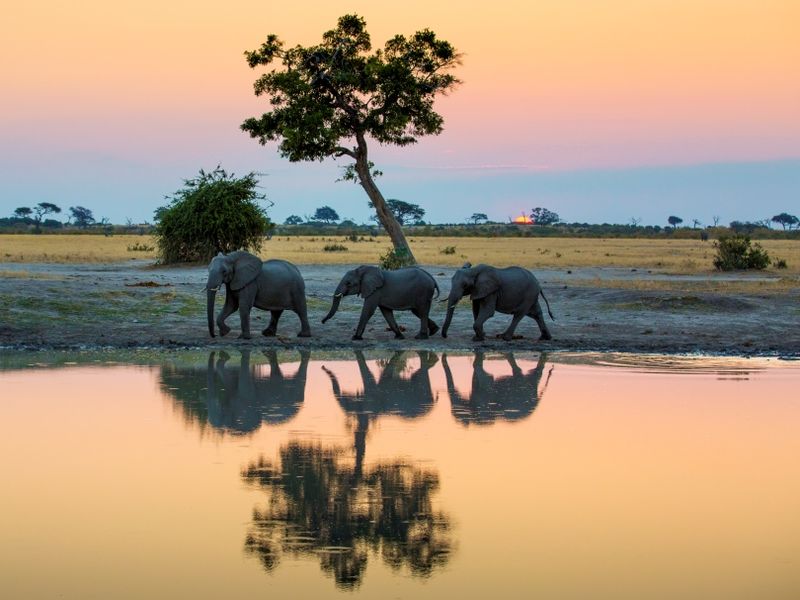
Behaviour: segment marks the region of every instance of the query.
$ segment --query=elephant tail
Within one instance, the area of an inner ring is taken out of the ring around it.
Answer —
[[[434,286],[436,291],[436,295],[433,297],[436,299],[438,299],[440,295],[440,290],[437,283],[434,278]]]
[[[540,293],[542,297],[545,301],[550,318],[554,321],[556,320],[550,308],[549,302],[546,297],[543,290],[541,290]]]

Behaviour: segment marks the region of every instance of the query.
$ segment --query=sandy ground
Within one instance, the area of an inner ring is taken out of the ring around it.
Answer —
[[[332,291],[349,266],[300,266],[305,279],[313,337],[296,338],[300,322],[292,312],[284,312],[275,338],[266,338],[257,333],[266,326],[269,314],[253,310],[253,340],[239,340],[238,313],[227,319],[233,331],[225,338],[208,336],[205,315],[205,267],[156,268],[142,261],[102,265],[2,264],[0,282],[0,347],[7,349],[38,349],[162,347],[219,348],[223,347],[372,348],[449,350],[470,350],[475,348],[550,351],[605,351],[663,353],[695,353],[800,357],[800,282],[783,293],[704,292],[633,290],[605,287],[602,280],[663,281],[680,282],[681,277],[621,269],[542,270],[537,272],[557,320],[550,324],[554,340],[541,343],[535,321],[524,319],[516,332],[523,337],[507,342],[495,338],[509,323],[511,316],[497,314],[486,323],[487,341],[472,342],[472,312],[466,299],[458,306],[447,340],[437,334],[428,340],[414,340],[419,321],[409,313],[396,313],[399,324],[407,328],[407,339],[396,341],[379,313],[372,317],[362,342],[351,341],[362,304],[358,297],[345,298],[336,317],[324,325],[319,322],[328,309]],[[425,266],[436,279],[444,297],[449,290],[453,267]],[[440,326],[444,318],[444,304],[436,304],[431,316]],[[713,278],[735,280],[759,278],[748,274],[717,275]],[[217,311],[222,307],[223,293],[218,294]],[[684,276],[688,280],[708,279],[704,276]]]

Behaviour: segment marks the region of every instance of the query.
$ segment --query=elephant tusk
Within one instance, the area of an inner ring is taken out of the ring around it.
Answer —
[[[337,294],[334,294],[334,298],[340,298],[344,295],[341,293]]]
[[[206,291],[211,291],[216,292],[219,290],[220,286],[218,286],[214,288],[210,288],[206,287],[205,290]]]

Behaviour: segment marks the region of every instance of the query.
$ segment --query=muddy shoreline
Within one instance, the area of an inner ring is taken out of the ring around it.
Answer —
[[[770,276],[745,274],[694,276],[666,275],[639,270],[591,268],[535,271],[546,292],[557,321],[549,322],[554,340],[538,341],[539,330],[531,319],[523,320],[516,332],[523,337],[507,342],[493,337],[503,331],[512,317],[498,314],[487,322],[485,342],[472,342],[472,314],[466,299],[456,310],[448,338],[413,339],[419,323],[410,313],[396,313],[398,323],[406,329],[406,340],[395,340],[379,313],[372,317],[362,341],[351,341],[361,306],[360,298],[346,297],[336,317],[324,325],[319,322],[329,308],[332,292],[343,273],[353,265],[300,265],[306,283],[312,338],[296,338],[300,320],[287,310],[281,319],[276,337],[268,338],[257,333],[267,325],[269,314],[255,309],[252,314],[253,340],[239,340],[238,314],[227,319],[232,331],[227,337],[210,338],[205,321],[205,267],[156,268],[142,260],[116,264],[0,264],[5,276],[0,277],[0,351],[157,348],[229,349],[246,348],[470,351],[478,348],[493,351],[623,352],[669,354],[708,354],[728,356],[775,356],[800,359],[800,283],[782,292],[700,292],[681,289],[681,282],[712,278],[722,281],[764,280]],[[444,297],[449,290],[453,267],[424,266],[437,280]],[[603,281],[662,282],[667,289],[625,289],[603,285]],[[430,317],[441,326],[444,316],[444,305],[436,303]],[[224,299],[218,296],[218,311]]]

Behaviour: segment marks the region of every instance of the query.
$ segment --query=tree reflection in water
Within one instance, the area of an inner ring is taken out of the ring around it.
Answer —
[[[218,430],[230,433],[249,433],[258,429],[262,423],[273,424],[285,423],[296,415],[303,403],[310,354],[308,350],[300,350],[300,363],[297,373],[292,377],[283,376],[275,350],[263,351],[270,366],[268,376],[261,373],[250,362],[250,350],[242,349],[239,364],[229,365],[230,356],[222,350],[218,356],[213,351],[209,355],[206,367],[201,369],[162,365],[160,377],[162,389],[177,401],[188,421],[198,421],[202,427],[208,424]]]
[[[246,481],[268,492],[268,505],[254,510],[252,524],[245,542],[247,551],[257,555],[267,571],[273,571],[284,553],[294,556],[317,556],[324,572],[333,576],[338,587],[353,588],[362,582],[369,556],[379,554],[387,565],[396,570],[407,567],[414,576],[426,577],[448,561],[452,548],[450,519],[443,513],[435,511],[432,505],[432,496],[439,486],[439,475],[431,470],[423,470],[401,461],[361,468],[351,465],[342,449],[301,442],[292,442],[280,449],[280,458],[276,464],[262,458],[243,469],[242,476]]]
[[[536,368],[526,373],[522,371],[511,352],[504,355],[512,370],[511,376],[495,377],[484,369],[485,354],[481,351],[476,351],[473,365],[472,388],[468,397],[462,396],[456,389],[446,354],[442,354],[442,364],[445,374],[452,415],[456,420],[465,425],[476,424],[491,424],[499,419],[518,420],[530,416],[536,408],[547,387],[553,366],[548,372],[543,388],[540,393],[539,387],[546,365],[546,354],[540,354]]]

